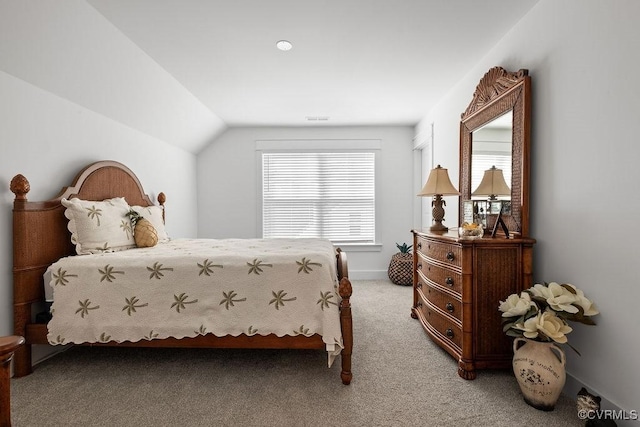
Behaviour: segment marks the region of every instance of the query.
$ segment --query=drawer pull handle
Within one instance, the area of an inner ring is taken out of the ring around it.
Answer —
[[[453,252],[449,251],[446,255],[446,259],[449,261],[453,261],[455,258],[455,256]]]
[[[422,302],[418,302],[416,306],[416,307],[421,308],[423,306]]]
[[[449,303],[446,304],[446,308],[448,312],[452,313],[454,312],[454,308],[453,304],[449,302]]]
[[[422,289],[422,283],[418,282],[416,286],[416,288],[420,289],[421,287]]]
[[[454,333],[452,329],[448,328],[445,333],[448,338],[452,339],[454,337]]]
[[[420,249],[422,248],[422,245],[420,241],[417,245],[417,248]]]
[[[446,276],[445,282],[447,285],[452,286],[453,286],[454,282],[453,278],[449,276],[447,278]]]
[[[420,270],[422,270],[422,264],[420,263],[417,264],[417,269]]]

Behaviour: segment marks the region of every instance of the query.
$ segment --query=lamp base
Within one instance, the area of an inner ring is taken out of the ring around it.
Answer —
[[[434,224],[430,227],[430,231],[440,232],[444,232],[448,231],[448,227],[444,226],[441,222],[444,220],[444,216],[445,212],[443,207],[447,203],[442,199],[442,195],[436,193],[432,202],[432,216]]]
[[[431,226],[429,230],[433,232],[444,232],[448,231],[448,227],[444,226],[440,221],[440,223],[436,223]]]

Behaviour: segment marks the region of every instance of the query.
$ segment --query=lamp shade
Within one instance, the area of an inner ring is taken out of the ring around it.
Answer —
[[[460,195],[460,193],[452,184],[449,178],[447,169],[438,165],[437,167],[431,170],[427,181],[418,196],[448,195]]]
[[[484,172],[484,175],[478,187],[472,192],[472,196],[488,196],[492,198],[496,196],[511,196],[511,191],[505,180],[502,170],[494,166]]]

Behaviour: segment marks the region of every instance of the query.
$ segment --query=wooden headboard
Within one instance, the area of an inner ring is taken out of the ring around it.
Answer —
[[[123,164],[113,161],[101,161],[90,164],[78,173],[70,186],[63,188],[58,195],[49,200],[33,202],[27,200],[27,194],[30,189],[29,181],[22,175],[17,175],[11,180],[10,189],[15,195],[13,213],[13,257],[14,333],[25,337],[25,325],[32,322],[31,304],[44,301],[44,290],[43,275],[48,266],[62,257],[75,254],[75,247],[71,242],[71,235],[67,228],[68,221],[64,214],[65,209],[61,202],[62,197],[67,199],[75,197],[86,200],[99,201],[115,197],[124,197],[130,205],[149,206],[153,204],[134,173]],[[158,199],[159,205],[164,205],[165,195],[159,192]]]

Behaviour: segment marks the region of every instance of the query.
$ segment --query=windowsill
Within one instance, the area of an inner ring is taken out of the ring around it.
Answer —
[[[382,244],[380,243],[367,244],[353,243],[334,243],[334,246],[337,247],[346,252],[382,252]]]

